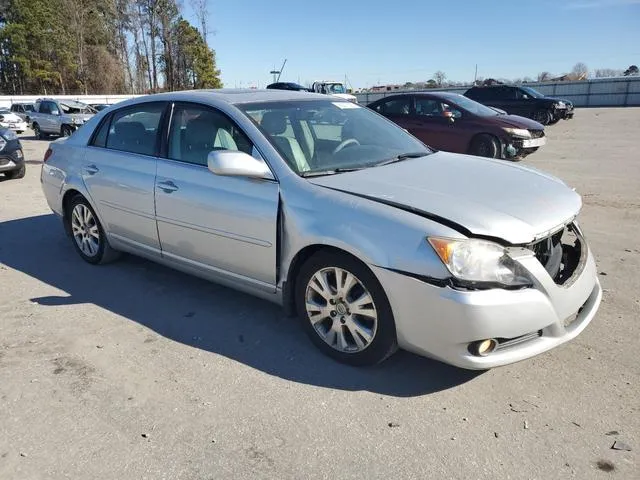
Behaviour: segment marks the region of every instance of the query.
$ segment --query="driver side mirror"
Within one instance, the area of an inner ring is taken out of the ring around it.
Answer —
[[[209,170],[216,175],[225,176],[233,176],[273,180],[274,178],[269,168],[264,160],[255,158],[252,156],[240,151],[230,150],[214,150],[209,153],[207,159],[207,165]]]

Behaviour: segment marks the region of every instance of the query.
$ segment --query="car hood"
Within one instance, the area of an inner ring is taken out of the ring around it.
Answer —
[[[496,160],[444,152],[438,152],[424,157],[357,171],[326,176],[309,178],[310,183],[366,198],[416,213],[449,226],[468,236],[479,236],[499,238],[511,244],[526,244],[543,237],[574,218],[578,213],[582,204],[580,196],[560,180],[537,170]]]
[[[554,97],[545,97],[545,99],[551,100],[554,102],[562,101],[563,102],[568,105],[573,105],[573,102],[569,100],[564,98]]]
[[[521,128],[531,130],[544,130],[544,126],[541,124],[531,119],[515,115],[499,115],[494,117],[490,117],[498,124],[501,126],[517,128]]]

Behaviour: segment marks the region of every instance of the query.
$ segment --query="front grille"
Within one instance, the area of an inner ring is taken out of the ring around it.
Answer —
[[[530,133],[532,138],[539,138],[544,137],[544,130],[529,130]]]
[[[584,266],[586,259],[586,248],[583,247],[583,239],[581,234],[575,223],[571,223],[559,231],[530,245],[529,248],[534,252],[535,256],[553,279],[556,284],[561,285],[568,285],[581,271]]]

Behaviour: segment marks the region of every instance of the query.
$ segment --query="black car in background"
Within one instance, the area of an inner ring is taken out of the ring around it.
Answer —
[[[286,90],[293,91],[311,91],[304,86],[291,82],[277,82],[271,84],[266,87],[268,89]]]
[[[511,115],[517,115],[530,118],[544,125],[551,125],[556,123],[561,119],[571,119],[574,114],[574,107],[571,101],[552,97],[548,97],[528,86],[504,85],[493,85],[489,86],[475,86],[466,91],[464,95],[469,98],[487,106],[499,108]]]
[[[4,174],[5,178],[12,179],[24,178],[26,171],[26,167],[21,144],[17,135],[12,131],[4,127],[0,127],[0,174]]]

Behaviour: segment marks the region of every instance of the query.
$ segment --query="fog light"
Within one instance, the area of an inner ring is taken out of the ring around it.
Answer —
[[[488,355],[494,351],[498,345],[498,342],[494,339],[488,339],[479,341],[470,344],[469,347],[470,352],[474,355],[483,357]]]

